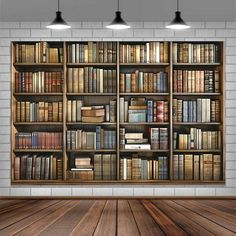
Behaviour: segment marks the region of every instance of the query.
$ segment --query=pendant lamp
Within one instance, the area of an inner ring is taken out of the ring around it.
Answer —
[[[115,15],[116,15],[114,19],[110,24],[106,26],[106,28],[118,30],[131,28],[130,27],[123,19],[122,20],[119,4],[120,6],[119,1],[119,0],[118,1],[118,9],[115,13]]]
[[[179,10],[179,0],[177,0],[177,11],[175,13],[175,18],[165,27],[167,28],[176,30],[181,29],[179,30],[183,29],[187,29],[191,27],[190,26],[186,24],[182,18],[181,17],[181,12]]]
[[[61,30],[71,28],[71,26],[67,24],[65,20],[62,17],[62,12],[60,10],[60,0],[58,0],[58,9],[56,13],[56,17],[49,25],[45,26],[50,29]]]

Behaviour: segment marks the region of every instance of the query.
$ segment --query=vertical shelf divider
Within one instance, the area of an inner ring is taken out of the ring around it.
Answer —
[[[119,167],[120,159],[120,147],[119,132],[120,128],[119,111],[120,110],[119,107],[120,95],[119,88],[120,68],[120,64],[119,47],[119,43],[117,40],[117,56],[116,60],[117,79],[116,77],[117,85],[117,113],[116,118],[117,126],[117,154],[116,152],[117,160],[117,180],[121,179],[120,178],[119,174],[120,170],[119,172],[120,165]]]

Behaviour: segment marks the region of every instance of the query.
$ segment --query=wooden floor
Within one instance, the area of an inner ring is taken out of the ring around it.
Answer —
[[[200,236],[217,235],[223,236],[228,235],[236,235],[236,200],[0,200],[0,236],[19,235],[26,236],[30,235],[53,236],[64,236],[69,235],[86,236],[93,235],[110,236],[115,235],[130,236],[143,235],[147,236],[168,235],[196,235]]]

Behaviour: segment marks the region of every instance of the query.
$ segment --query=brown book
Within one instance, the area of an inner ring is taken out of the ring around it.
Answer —
[[[203,178],[205,180],[212,180],[213,178],[213,167],[212,169],[213,165],[212,154],[203,154],[204,157],[203,164],[204,165],[203,170],[204,173]]]
[[[198,155],[194,155],[194,165],[193,163],[194,167],[194,180],[200,180],[200,156]]]
[[[99,116],[93,117],[95,116],[82,116],[82,122],[89,123],[101,123],[105,121],[104,116]]]
[[[221,178],[221,168],[222,170],[221,161],[221,156],[219,155],[214,155],[213,158],[214,158],[213,162],[214,160],[213,172],[213,176],[214,180],[221,180],[222,176]]]
[[[104,116],[105,114],[105,109],[94,109],[90,110],[82,110],[81,113],[82,111],[82,116],[87,117],[95,117]]]
[[[20,178],[20,166],[21,158],[17,156],[14,158],[14,180],[19,180]]]

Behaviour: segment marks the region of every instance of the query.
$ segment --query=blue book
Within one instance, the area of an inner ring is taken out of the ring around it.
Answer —
[[[101,148],[101,126],[96,126],[96,150],[102,149]]]
[[[147,122],[153,122],[153,100],[147,100]]]

